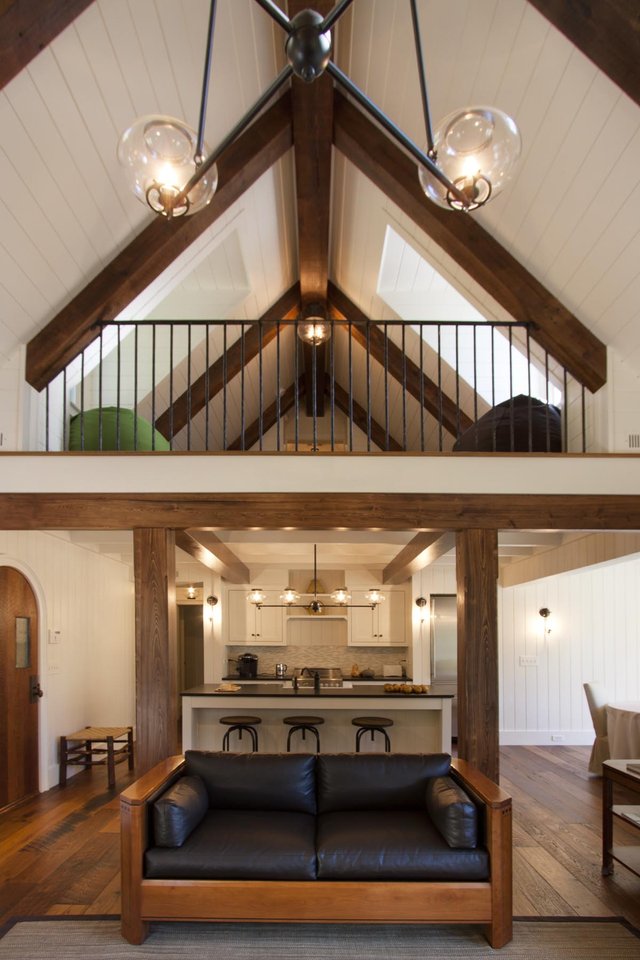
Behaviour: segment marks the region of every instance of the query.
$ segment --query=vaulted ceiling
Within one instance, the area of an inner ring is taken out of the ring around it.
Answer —
[[[25,0],[4,6],[0,27],[2,42],[2,231],[0,241],[0,354],[8,359],[17,345],[28,343],[27,379],[39,389],[94,333],[96,320],[163,314],[183,301],[188,312],[253,320],[263,315],[299,280],[302,300],[335,292],[373,319],[395,316],[377,291],[386,228],[391,225],[489,318],[531,320],[536,339],[592,390],[607,376],[603,344],[611,345],[640,374],[640,240],[640,109],[638,105],[638,14],[633,3],[602,0],[569,17],[561,0],[423,0],[419,3],[432,112],[436,119],[465,102],[493,102],[517,117],[525,148],[516,178],[504,194],[471,216],[457,216],[430,206],[421,193],[413,162],[325,78],[310,87],[296,81],[220,159],[220,186],[212,204],[198,216],[170,224],[155,220],[126,190],[114,154],[119,133],[139,114],[165,112],[196,125],[208,8],[208,0],[100,0],[62,4]],[[343,70],[417,143],[424,142],[408,0],[356,0],[336,30],[336,59]],[[276,75],[283,62],[282,30],[251,0],[220,0],[206,138],[215,145]],[[220,249],[233,235],[238,262],[220,264]],[[289,14],[308,5],[299,0],[289,0]],[[331,9],[331,0],[317,1],[320,12]],[[424,319],[429,319],[429,297],[424,296]]]

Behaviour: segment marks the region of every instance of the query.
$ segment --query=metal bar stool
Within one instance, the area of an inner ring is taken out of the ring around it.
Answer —
[[[385,728],[393,726],[393,722],[390,718],[371,716],[356,717],[352,719],[352,724],[359,728],[356,733],[356,752],[360,752],[360,742],[362,737],[367,731],[371,731],[371,740],[374,741],[374,735],[377,731],[383,735],[385,744],[385,752],[390,752],[391,748],[390,739]]]
[[[255,726],[261,723],[261,718],[249,715],[228,715],[220,718],[219,722],[228,726],[228,730],[225,732],[222,743],[222,749],[227,752],[230,750],[229,739],[232,732],[237,731],[239,740],[241,740],[243,731],[247,731],[251,738],[253,751],[258,752],[258,735]]]
[[[291,727],[287,737],[287,752],[290,752],[291,737],[296,731],[302,731],[302,739],[306,740],[306,732],[308,731],[314,735],[316,739],[316,752],[320,753],[320,743],[318,726],[324,724],[324,718],[318,716],[308,715],[296,715],[283,718],[283,723]]]

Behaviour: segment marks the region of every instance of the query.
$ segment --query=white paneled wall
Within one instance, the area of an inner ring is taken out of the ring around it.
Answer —
[[[129,725],[135,722],[134,653],[134,590],[128,565],[71,544],[63,534],[0,531],[0,563],[17,567],[31,582],[40,605],[40,677],[44,695],[40,709],[40,789],[45,790],[58,782],[58,738],[87,725]],[[52,645],[47,642],[49,629],[60,631],[60,642]],[[82,768],[71,768],[71,774]]]
[[[520,743],[550,744],[558,737],[565,743],[592,743],[593,731],[582,684],[594,680],[604,683],[610,700],[640,700],[640,556],[631,558],[542,579],[499,590],[500,672],[500,739],[503,744]],[[547,634],[538,611],[541,607],[550,608]],[[521,665],[522,656],[537,657],[537,665]]]

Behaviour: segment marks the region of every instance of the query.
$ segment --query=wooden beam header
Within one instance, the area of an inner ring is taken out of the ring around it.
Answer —
[[[418,572],[452,550],[455,546],[455,534],[449,531],[445,532],[436,531],[417,534],[384,569],[382,580],[383,584],[395,585],[406,581],[414,574]]]

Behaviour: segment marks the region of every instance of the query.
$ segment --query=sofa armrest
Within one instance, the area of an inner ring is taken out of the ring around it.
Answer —
[[[181,847],[192,832],[202,822],[209,805],[207,790],[201,778],[196,776],[182,776],[153,803],[153,836],[155,846],[175,848]]]
[[[140,920],[144,853],[148,845],[148,817],[151,802],[165,789],[179,777],[184,767],[184,757],[174,756],[164,760],[146,773],[120,795],[121,833],[121,875],[122,925],[123,935],[133,943],[141,943],[144,938],[144,925]]]

